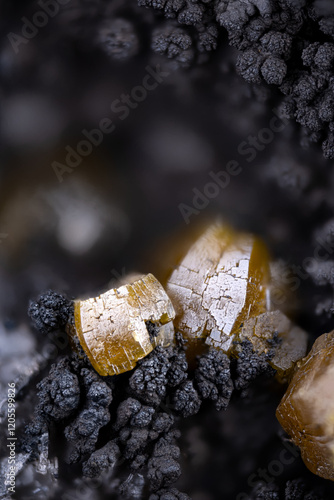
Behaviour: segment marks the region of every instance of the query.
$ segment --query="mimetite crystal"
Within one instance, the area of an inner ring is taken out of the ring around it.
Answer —
[[[334,331],[319,337],[315,342],[308,356],[298,362],[298,368],[277,410],[276,415],[283,428],[291,437],[294,443],[300,447],[302,457],[305,464],[313,473],[326,479],[334,480]]]
[[[156,345],[167,345],[172,342],[174,337],[173,320],[175,316],[173,305],[162,286],[151,273],[134,282],[112,289],[97,297],[84,300],[77,300],[74,304],[74,314],[75,330],[81,345],[96,371],[102,376],[118,374],[133,369],[137,362],[151,352]],[[150,338],[146,325],[148,321],[162,328],[156,338]]]
[[[268,353],[273,345],[272,341],[276,332],[279,340],[274,356],[269,362],[277,371],[277,378],[283,381],[290,378],[296,362],[306,354],[307,344],[307,334],[296,326],[280,311],[270,311],[270,260],[265,245],[253,235],[235,232],[220,222],[210,226],[192,246],[172,273],[167,283],[166,290],[176,310],[175,327],[189,340],[190,354],[200,354],[204,340],[206,344],[229,353],[238,355],[238,347],[235,343],[247,339],[252,342],[254,350],[258,353]]]
[[[304,357],[307,351],[308,337],[307,333],[299,327],[293,324],[281,311],[275,310],[276,311],[267,312],[255,317],[248,319],[243,325],[238,336],[238,341],[249,340],[253,343],[253,348],[258,354],[265,353],[269,353],[272,347],[273,334],[276,333],[279,339],[279,344],[275,350],[275,354],[268,362],[277,372],[277,377],[281,382],[289,381],[297,361]]]
[[[227,351],[231,348],[235,335],[246,320],[265,312],[267,308],[269,277],[269,256],[264,244],[257,238],[249,234],[237,233],[223,225],[218,223],[209,227],[204,233],[191,247],[178,266],[172,273],[167,283],[166,290],[176,310],[175,327],[190,340],[201,338],[206,338],[206,343],[214,347]]]

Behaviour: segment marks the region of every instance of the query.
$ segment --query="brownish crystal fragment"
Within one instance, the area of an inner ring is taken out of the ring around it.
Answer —
[[[98,297],[85,300],[79,300],[74,302],[75,329],[81,345],[96,371],[103,376],[121,373],[132,369],[138,360],[150,353],[156,345],[167,345],[173,341],[174,330],[172,321],[175,316],[173,305],[162,286],[151,273],[134,282],[108,291]],[[159,335],[154,339],[150,337],[146,324],[149,321],[160,327]]]
[[[192,342],[196,339],[205,338],[207,344],[225,351],[229,351],[240,327],[247,319],[259,315],[267,310],[267,305],[269,277],[269,257],[265,247],[260,240],[250,234],[238,233],[223,225],[219,223],[210,226],[204,233],[191,247],[178,266],[172,273],[167,283],[166,290],[176,309],[175,327]]]
[[[291,322],[288,317],[281,312],[277,310],[271,312],[267,312],[255,317],[251,318],[244,323],[238,335],[238,340],[242,341],[246,339],[251,341],[253,348],[258,354],[270,352],[274,332],[279,337],[279,343],[276,348],[274,357],[268,362],[277,372],[277,377],[282,381],[289,379],[297,361],[304,357],[307,351],[308,336],[306,332]]]
[[[302,457],[305,464],[313,473],[326,479],[334,480],[334,352],[334,331],[319,337],[315,342],[308,356],[298,362],[298,368],[277,410],[276,415],[283,428],[291,437],[294,443],[300,447]]]

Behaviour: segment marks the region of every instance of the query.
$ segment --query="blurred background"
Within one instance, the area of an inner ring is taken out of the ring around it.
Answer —
[[[138,6],[136,1],[71,0],[62,4],[55,1],[56,15],[47,15],[47,24],[38,28],[28,22],[46,23],[35,12],[45,12],[36,1],[0,2],[0,353],[3,361],[0,375],[4,385],[31,352],[40,352],[44,341],[32,333],[27,315],[28,301],[50,288],[66,293],[70,297],[94,296],[131,271],[152,272],[161,280],[172,266],[168,253],[201,224],[220,216],[234,227],[259,234],[266,242],[274,259],[295,267],[286,285],[296,298],[292,315],[314,337],[333,328],[333,274],[331,264],[331,246],[325,262],[313,261],[319,239],[328,242],[328,235],[333,235],[333,163],[324,159],[320,150],[315,144],[306,150],[300,145],[300,131],[294,123],[278,121],[281,130],[273,132],[271,124],[281,97],[278,91],[270,86],[250,85],[235,73],[236,50],[229,47],[226,35],[221,31],[218,48],[210,57],[188,68],[181,62],[161,56],[152,50],[152,32],[165,21],[150,10]],[[231,474],[223,489],[210,485],[209,467],[219,477],[221,467],[234,467],[240,449],[254,453],[254,441],[241,438],[230,465],[226,458],[217,457],[199,478],[201,494],[194,499],[235,498],[238,488]],[[197,416],[196,426],[185,432],[183,441],[206,442],[199,467],[208,461],[210,436],[203,437],[212,418],[225,420],[223,437],[220,438],[226,445],[229,426],[243,425],[232,408],[229,417]],[[73,167],[65,163],[69,149],[78,153],[79,141],[88,140],[83,132],[99,128],[102,119],[112,119],[114,129]],[[212,173],[225,171],[231,159],[237,161],[241,171],[208,199]],[[145,76],[153,71],[168,73],[145,97],[141,89]],[[112,104],[130,94],[126,118]],[[251,467],[244,462],[245,477]],[[183,211],[190,209],[187,224]]]

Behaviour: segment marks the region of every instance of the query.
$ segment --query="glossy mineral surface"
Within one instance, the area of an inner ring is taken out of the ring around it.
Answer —
[[[190,340],[201,338],[206,338],[206,343],[214,347],[227,351],[231,348],[236,333],[245,321],[266,311],[269,279],[269,258],[266,249],[260,240],[251,235],[237,233],[221,224],[217,223],[209,227],[204,233],[191,247],[178,266],[172,273],[167,283],[166,290],[176,310],[175,327]]]
[[[152,274],[148,274],[135,282],[112,289],[96,298],[76,301],[74,305],[75,329],[81,344],[96,371],[103,376],[121,373],[132,369],[138,360],[146,356],[157,345],[166,345],[172,341],[174,333],[172,321],[175,316],[173,305],[162,286]],[[147,320],[162,328],[155,339],[151,339],[146,326]]]
[[[312,349],[308,355],[298,363],[298,368],[277,410],[276,415],[283,428],[291,437],[294,443],[300,447],[303,460],[307,467],[314,473],[326,479],[334,480],[334,331],[319,337],[314,344]]]

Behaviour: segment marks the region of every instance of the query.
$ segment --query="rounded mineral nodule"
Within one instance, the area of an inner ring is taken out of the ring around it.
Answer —
[[[334,383],[334,331],[319,337],[315,342],[308,356],[298,362],[298,367],[284,396],[277,410],[276,415],[283,428],[290,436],[295,444],[300,448],[303,461],[310,471],[317,475],[326,479],[334,480],[334,395],[333,391]]]

